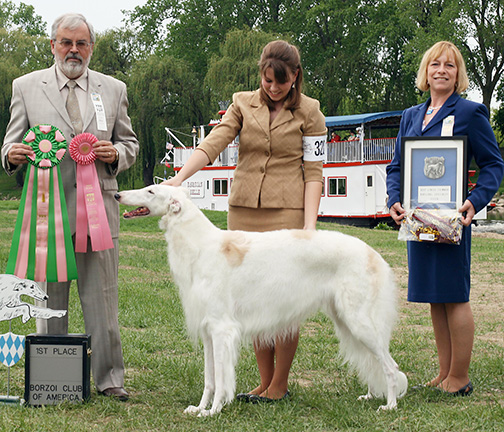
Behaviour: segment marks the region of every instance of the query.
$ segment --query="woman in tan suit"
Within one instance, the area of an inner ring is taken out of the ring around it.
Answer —
[[[325,118],[319,108],[319,102],[302,94],[303,73],[298,49],[284,41],[278,40],[265,45],[260,61],[261,85],[259,90],[233,94],[233,101],[220,123],[205,139],[177,175],[163,184],[177,186],[214,160],[239,133],[239,160],[233,180],[229,201],[228,229],[261,232],[282,229],[315,229],[322,188],[322,168],[324,159],[326,135]],[[289,397],[288,376],[298,343],[299,329],[295,329],[286,337],[278,337],[272,346],[255,342],[254,346],[261,379],[260,385],[248,393],[239,394],[238,399],[255,402],[271,402]]]

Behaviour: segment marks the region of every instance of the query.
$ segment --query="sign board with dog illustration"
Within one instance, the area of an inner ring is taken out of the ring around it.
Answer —
[[[4,321],[9,320],[9,332],[0,335],[0,362],[8,367],[7,392],[7,396],[0,396],[0,403],[23,404],[25,401],[15,396],[10,396],[10,367],[14,365],[22,358],[25,348],[25,344],[26,340],[25,336],[18,335],[11,332],[11,320],[21,316],[22,323],[26,323],[32,318],[47,319],[55,317],[60,318],[66,314],[67,310],[54,310],[44,307],[35,305],[22,300],[22,296],[30,297],[35,300],[42,301],[47,300],[48,296],[39,286],[36,282],[26,279],[22,279],[14,275],[8,274],[0,274],[0,321]]]

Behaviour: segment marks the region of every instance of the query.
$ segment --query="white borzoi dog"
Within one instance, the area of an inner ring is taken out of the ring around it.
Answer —
[[[196,339],[200,336],[204,344],[205,378],[204,390],[199,406],[189,406],[184,412],[210,415],[220,412],[223,406],[235,398],[235,367],[242,338],[254,338],[270,344],[278,335],[288,335],[313,313],[322,310],[333,320],[343,357],[357,372],[362,381],[368,384],[368,393],[360,398],[387,397],[387,403],[379,409],[394,409],[397,405],[397,397],[404,395],[407,389],[407,380],[389,353],[389,343],[396,318],[396,292],[393,273],[388,265],[377,252],[358,239],[335,231],[282,230],[262,233],[220,230],[211,223],[189,198],[186,189],[155,184],[139,190],[124,191],[115,195],[121,204],[144,207],[123,216],[161,216],[160,227],[164,230],[168,246],[169,265],[175,282],[179,288],[189,334]]]

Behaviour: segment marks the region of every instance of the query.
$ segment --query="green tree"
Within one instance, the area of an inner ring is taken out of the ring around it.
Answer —
[[[492,118],[492,125],[498,142],[500,147],[504,147],[504,108],[502,105],[494,111]]]
[[[253,90],[259,88],[260,82],[258,63],[263,47],[272,40],[277,38],[275,35],[256,30],[242,29],[244,30],[233,30],[227,33],[225,42],[221,45],[221,49],[219,55],[215,55],[210,59],[208,71],[205,79],[205,83],[211,91],[212,97],[212,106],[218,107],[218,102],[231,100],[233,93],[240,91]]]
[[[457,38],[463,52],[469,74],[471,79],[481,91],[483,96],[483,102],[489,110],[493,95],[502,77],[504,70],[504,3],[500,0],[460,0],[456,2],[460,11],[458,20],[456,20]]]
[[[35,14],[34,7],[21,2],[17,7],[13,2],[4,0],[0,2],[0,27],[10,31],[11,30],[21,30],[27,34],[33,36],[44,36],[46,33],[46,23],[43,21],[41,16]]]
[[[418,65],[421,55],[434,43],[441,40],[449,40],[456,44],[461,51],[467,67],[471,88],[481,90],[483,97],[483,102],[489,110],[492,98],[504,73],[504,23],[503,19],[504,5],[501,0],[421,0],[419,5],[419,0],[403,0],[402,8],[417,28],[415,36],[408,44],[407,50],[416,60],[414,64]]]
[[[10,118],[9,110],[12,91],[12,81],[19,76],[36,69],[48,66],[53,61],[48,40],[45,34],[45,24],[40,16],[34,14],[34,8],[22,3],[18,6],[9,1],[0,1],[0,123],[0,142],[3,142],[7,125]],[[23,169],[16,174],[16,182],[20,187],[23,183]]]
[[[113,76],[124,81],[126,78],[133,64],[139,56],[135,42],[135,37],[132,29],[123,28],[119,29],[108,30],[103,33],[97,35],[97,39],[93,51],[90,68],[108,75]]]
[[[497,94],[497,100],[501,102],[500,106],[494,110],[493,109],[492,116],[492,124],[500,147],[504,147],[504,105],[501,101],[504,101],[504,83],[501,83],[498,89]]]
[[[282,35],[300,47],[305,74],[305,92],[321,101],[322,110],[327,114],[344,114],[405,108],[428,97],[414,87],[415,77],[420,58],[428,47],[442,39],[452,40],[459,46],[466,60],[471,82],[484,93],[484,103],[488,104],[502,74],[503,37],[501,0],[233,0],[150,0],[130,13],[129,18],[147,52],[165,53],[185,60],[196,74],[204,76],[215,101],[224,99],[234,92],[247,87],[247,77],[238,75],[246,73],[247,66],[239,59],[233,69],[233,57],[219,50],[229,32],[235,32],[237,28]],[[219,74],[227,77],[227,82],[219,82]],[[251,42],[243,40],[244,47]]]
[[[145,4],[128,13],[129,22],[137,32],[140,42],[145,52],[167,54],[186,60],[195,72],[203,77],[206,73],[211,56],[218,54],[220,44],[224,42],[226,35],[230,30],[244,28],[269,31],[279,33],[288,5],[296,3],[291,0],[237,0],[148,0]]]
[[[152,184],[155,166],[164,155],[166,138],[165,127],[189,127],[194,124],[202,124],[209,120],[209,101],[208,92],[203,91],[201,82],[195,73],[191,72],[188,64],[183,60],[168,56],[162,56],[151,55],[147,59],[138,61],[134,66],[127,82],[131,106],[130,113],[134,129],[138,136],[141,145],[139,158],[142,164],[135,164],[142,169],[141,175],[145,185]]]
[[[49,42],[45,33],[45,25],[40,16],[34,14],[33,6],[28,6],[22,3],[17,7],[11,1],[0,1],[0,56],[1,60],[0,65],[0,140],[3,140],[7,123],[10,117],[9,110],[13,80],[19,76],[34,70],[47,67],[52,63],[52,55]]]
[[[235,1],[225,0],[148,0],[145,5],[136,8],[128,16],[147,52],[164,53],[186,60],[194,72],[205,77],[208,85],[213,80],[212,91],[218,91],[214,98],[220,100],[224,97],[222,92],[228,95],[245,87],[245,77],[218,84],[215,74],[218,69],[230,78],[244,69],[241,62],[234,72],[231,62],[233,57],[219,51],[228,33],[243,29],[282,35],[300,47],[306,79],[305,93],[320,99],[323,111],[330,114],[367,111],[371,109],[392,109],[410,102],[415,95],[414,90],[398,91],[398,87],[411,80],[411,76],[403,72],[404,55],[403,48],[408,38],[401,33],[403,27],[398,25],[398,8],[394,0],[270,0],[266,1],[244,0]],[[382,35],[386,29],[392,37],[391,43],[381,47],[388,40]],[[243,40],[244,48],[252,42]]]
[[[383,0],[321,0],[315,1],[303,0],[289,6],[285,14],[285,22],[281,28],[301,47],[304,67],[307,73],[307,83],[306,92],[320,100],[323,111],[329,115],[355,113],[379,110],[398,109],[411,102],[412,92],[397,91],[397,86],[412,79],[403,71],[404,57],[403,47],[409,33],[398,21],[399,9],[395,1]]]

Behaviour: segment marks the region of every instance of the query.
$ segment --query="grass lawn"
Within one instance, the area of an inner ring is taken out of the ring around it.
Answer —
[[[39,408],[0,406],[0,431],[314,431],[502,431],[504,422],[504,326],[503,322],[504,296],[504,267],[503,263],[504,237],[496,234],[479,234],[473,238],[472,303],[476,321],[476,337],[470,375],[475,387],[475,393],[469,398],[447,397],[428,390],[411,391],[399,402],[398,409],[390,412],[376,412],[384,400],[356,401],[367,390],[338,358],[338,341],[334,335],[331,322],[322,314],[317,314],[303,325],[299,348],[293,364],[290,387],[291,401],[265,406],[233,402],[218,415],[211,418],[198,418],[183,414],[184,407],[199,402],[203,387],[203,354],[201,346],[194,347],[187,338],[183,314],[176,287],[172,283],[167,262],[165,240],[157,226],[157,219],[121,220],[119,284],[120,294],[120,321],[126,372],[126,387],[132,396],[129,402],[121,403],[97,395],[93,385],[91,401],[81,405],[64,404]],[[428,305],[406,303],[407,268],[405,243],[397,241],[397,231],[375,230],[320,223],[319,229],[335,229],[361,238],[381,253],[396,272],[400,302],[400,317],[390,347],[392,355],[413,385],[427,381],[436,374],[437,358]],[[18,204],[15,200],[0,201],[0,272],[5,270]],[[243,346],[237,368],[237,392],[247,391],[258,384],[258,374],[253,351],[250,346]],[[84,329],[76,288],[72,286],[70,310],[70,333],[83,333]],[[24,357],[11,371],[11,395],[24,396]],[[23,335],[35,332],[35,321],[24,324],[18,318],[12,321],[13,332]],[[219,212],[205,212],[213,222],[224,229],[226,215]],[[0,365],[0,394],[7,394],[7,368]],[[8,322],[0,322],[0,333],[8,332]]]

